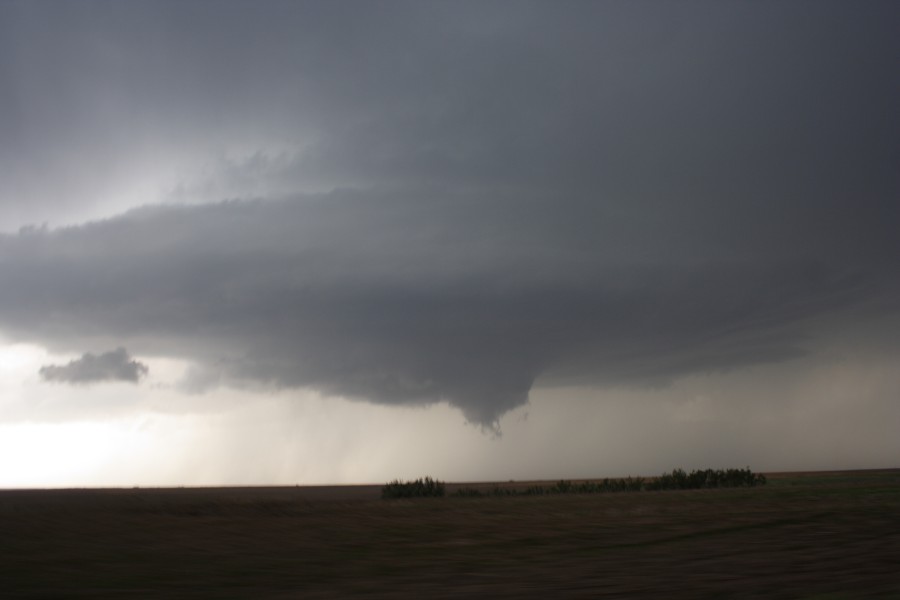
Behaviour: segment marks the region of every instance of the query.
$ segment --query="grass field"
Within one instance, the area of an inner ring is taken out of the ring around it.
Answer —
[[[900,599],[900,469],[856,472],[769,474],[767,486],[753,488],[577,495],[453,498],[454,485],[447,484],[448,498],[380,500],[380,486],[268,488],[73,490],[0,490],[0,598],[100,597],[243,598],[397,597],[575,597]]]

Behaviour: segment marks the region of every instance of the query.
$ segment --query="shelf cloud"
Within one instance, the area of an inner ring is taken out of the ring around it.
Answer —
[[[816,249],[814,257],[786,246],[771,256],[778,241],[719,235],[723,222],[710,227],[710,234],[676,246],[664,242],[665,225],[615,223],[616,237],[593,203],[537,197],[465,196],[370,190],[346,191],[266,201],[235,201],[191,207],[160,206],[141,208],[107,220],[57,230],[38,229],[2,236],[0,322],[4,330],[56,347],[123,342],[144,352],[182,357],[196,364],[187,386],[246,385],[312,388],[330,394],[392,404],[447,402],[461,409],[470,421],[493,428],[502,414],[525,403],[535,381],[600,385],[661,385],[683,375],[784,360],[809,353],[817,321],[879,298],[890,306],[898,299],[889,266],[865,255],[825,261],[826,241],[807,236],[805,249]],[[102,379],[137,380],[145,368],[120,350],[42,369],[44,379],[75,382]],[[641,252],[623,252],[622,243],[640,246]]]

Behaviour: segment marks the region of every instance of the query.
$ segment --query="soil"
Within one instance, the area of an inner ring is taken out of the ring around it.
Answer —
[[[900,470],[769,474],[767,486],[753,488],[577,495],[452,497],[457,487],[493,488],[494,484],[448,484],[448,498],[380,500],[380,486],[0,491],[0,595],[4,598],[150,598],[331,598],[357,596],[377,598],[490,596],[494,597],[819,598],[900,598]],[[540,482],[509,482],[496,485],[526,487]]]

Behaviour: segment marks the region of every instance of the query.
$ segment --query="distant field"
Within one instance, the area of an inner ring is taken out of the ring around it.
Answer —
[[[754,488],[577,495],[380,500],[380,486],[323,487],[0,491],[0,597],[328,598],[363,594],[372,597],[575,597],[900,599],[900,470],[770,474],[767,486]]]

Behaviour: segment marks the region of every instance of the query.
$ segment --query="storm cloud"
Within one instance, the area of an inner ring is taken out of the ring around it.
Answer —
[[[237,1],[190,5],[179,2],[86,2],[68,6],[7,1],[0,8],[0,73],[8,85],[0,121],[4,142],[0,147],[0,217],[6,232],[28,223],[73,224],[121,212],[117,208],[169,200],[192,203],[379,185],[427,185],[446,189],[517,188],[584,197],[625,211],[634,201],[645,210],[687,202],[672,230],[690,229],[698,208],[711,217],[739,219],[765,197],[774,229],[814,215],[804,212],[812,203],[831,219],[853,198],[858,210],[874,213],[897,196],[897,138],[896,3],[797,2],[760,5],[733,2],[639,3],[581,3],[519,2],[513,11],[505,2],[426,2],[252,3]]]
[[[132,359],[124,348],[117,349],[97,355],[86,353],[79,358],[71,361],[64,365],[47,365],[40,368],[39,374],[44,381],[78,384],[84,384],[113,381],[122,381],[136,383],[148,373],[148,367],[136,360]]]
[[[0,74],[15,82],[12,108],[0,110],[0,188],[5,235],[0,233],[0,329],[6,336],[69,352],[123,344],[141,354],[180,357],[195,365],[185,385],[196,391],[216,385],[298,387],[385,404],[451,403],[475,423],[493,427],[504,413],[525,403],[534,385],[663,386],[683,376],[784,361],[815,353],[818,338],[832,323],[898,313],[900,84],[896,74],[897,3],[636,3],[390,3],[273,3],[260,12],[247,3],[188,4],[160,3],[54,5],[54,19],[21,2],[0,7]]]
[[[721,232],[672,247],[663,242],[666,225],[616,223],[617,237],[602,234],[613,228],[596,215],[593,203],[562,203],[556,198],[408,196],[402,192],[341,192],[273,201],[229,202],[206,206],[142,208],[105,221],[59,230],[30,230],[2,238],[0,316],[5,331],[63,347],[119,341],[144,352],[178,356],[197,362],[196,378],[223,383],[310,387],[329,393],[387,403],[451,402],[476,423],[493,425],[503,413],[527,401],[529,390],[539,377],[562,383],[659,385],[686,374],[791,358],[807,353],[816,320],[853,309],[875,298],[896,305],[895,280],[874,261],[828,260],[828,246],[771,256],[772,245],[742,244]],[[642,252],[622,252],[622,237]]]

